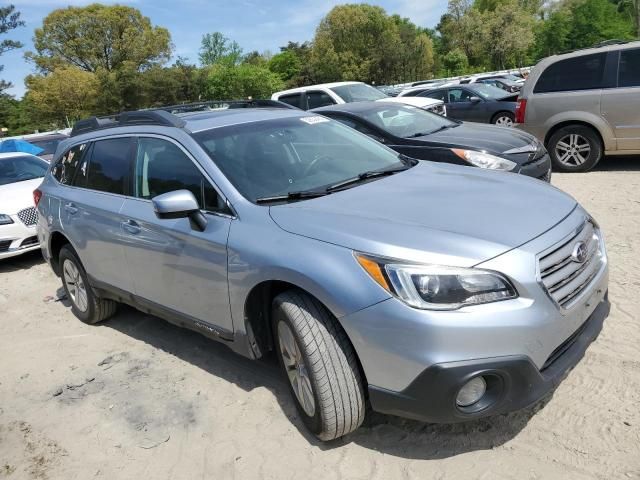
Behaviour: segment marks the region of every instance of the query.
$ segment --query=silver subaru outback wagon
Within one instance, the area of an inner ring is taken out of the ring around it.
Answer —
[[[125,303],[228,344],[236,352],[255,359],[275,350],[302,420],[321,440],[330,440],[354,431],[362,423],[367,402],[376,411],[431,422],[458,422],[526,407],[555,387],[598,334],[609,311],[607,257],[602,234],[595,220],[571,197],[545,183],[514,174],[410,159],[339,123],[307,112],[267,108],[222,110],[178,116],[162,111],[124,113],[115,122],[91,119],[77,123],[71,138],[61,145],[42,184],[34,194],[39,214],[38,232],[45,257],[62,280],[76,316],[87,324],[103,321],[115,313],[118,303]]]

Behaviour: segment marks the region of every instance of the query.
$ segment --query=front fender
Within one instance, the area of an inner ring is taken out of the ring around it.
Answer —
[[[269,225],[252,225],[240,221],[232,223],[228,245],[228,275],[230,306],[235,333],[246,334],[244,320],[246,299],[254,287],[266,281],[280,281],[290,283],[306,291],[324,304],[335,317],[339,319],[390,297],[389,293],[376,284],[358,264],[350,249],[294,234],[286,232],[273,223]]]

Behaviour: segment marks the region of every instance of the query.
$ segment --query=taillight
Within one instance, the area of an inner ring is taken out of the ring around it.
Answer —
[[[41,191],[38,189],[37,189],[33,191],[33,197],[35,206],[37,207],[42,196],[42,191]]]
[[[526,99],[519,98],[521,99],[518,99],[515,111],[515,123],[523,124],[525,121],[525,115],[527,103]]]

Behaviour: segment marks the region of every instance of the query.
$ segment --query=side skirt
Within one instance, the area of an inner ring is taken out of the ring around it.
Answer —
[[[111,299],[128,305],[142,312],[159,317],[177,326],[195,331],[207,337],[217,341],[230,342],[234,342],[234,333],[230,331],[211,324],[160,305],[156,303],[142,298],[89,276],[89,280],[96,295],[102,298]]]

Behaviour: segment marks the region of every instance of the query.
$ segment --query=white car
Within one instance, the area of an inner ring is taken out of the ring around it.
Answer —
[[[438,113],[443,115],[443,102],[431,99],[425,99],[417,104],[407,102],[388,96],[379,90],[363,82],[348,81],[346,82],[337,82],[313,85],[277,92],[272,95],[271,99],[283,102],[303,110],[310,110],[316,108],[338,104],[365,101],[397,101]]]
[[[446,107],[443,101],[434,99],[427,97],[412,97],[408,96],[406,97],[392,97],[383,99],[378,101],[390,102],[395,103],[399,103],[411,106],[444,116],[446,116]]]
[[[362,101],[373,101],[389,98],[386,94],[374,87],[362,82],[349,81],[345,82],[337,82],[313,85],[291,89],[274,93],[270,99],[280,101],[304,110],[308,110],[331,105]]]
[[[11,257],[40,248],[36,232],[37,214],[34,204],[33,193],[41,183],[47,171],[49,163],[35,156],[24,153],[0,153],[0,259]]]

